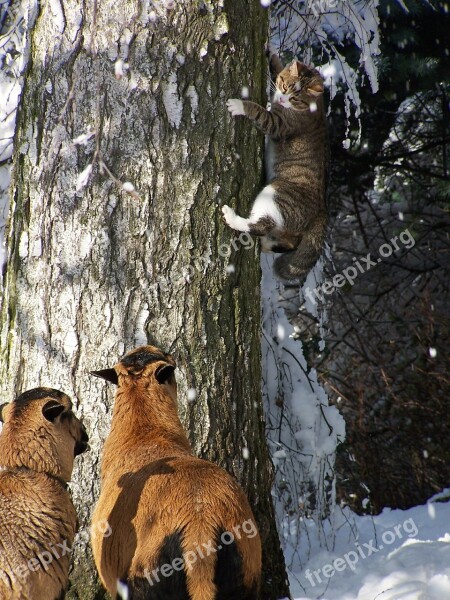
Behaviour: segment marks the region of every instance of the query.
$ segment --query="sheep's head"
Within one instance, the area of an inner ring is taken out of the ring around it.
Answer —
[[[65,481],[69,481],[72,473],[74,458],[88,448],[88,436],[82,423],[73,413],[71,399],[61,391],[49,388],[39,387],[25,392],[10,403],[0,406],[0,419],[4,424],[0,437],[0,453],[2,465],[14,467],[25,467],[61,478]]]
[[[176,400],[177,387],[174,372],[176,367],[176,363],[170,354],[164,352],[158,348],[153,346],[141,346],[128,353],[112,368],[90,372],[94,375],[120,386],[139,382],[145,385],[164,385],[171,396]]]

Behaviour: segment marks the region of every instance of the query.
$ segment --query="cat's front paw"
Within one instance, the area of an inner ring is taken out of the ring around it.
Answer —
[[[244,105],[242,100],[238,99],[228,99],[226,103],[229,112],[234,116],[245,115]]]
[[[230,226],[232,226],[232,224],[236,215],[235,211],[230,207],[228,205],[224,205],[221,210],[222,212],[223,218],[226,224]]]

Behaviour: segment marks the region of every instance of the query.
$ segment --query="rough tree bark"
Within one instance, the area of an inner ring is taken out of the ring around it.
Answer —
[[[145,3],[134,0],[101,0],[80,3],[73,0],[42,2],[32,32],[29,63],[17,121],[8,246],[8,262],[2,306],[1,387],[5,398],[39,384],[60,388],[71,395],[90,432],[91,450],[79,463],[72,488],[82,528],[74,555],[69,597],[86,600],[102,597],[92,564],[87,535],[91,510],[98,492],[98,467],[102,444],[108,431],[114,391],[88,375],[89,370],[111,365],[124,353],[140,343],[155,342],[174,352],[179,364],[180,409],[196,451],[233,471],[247,491],[264,538],[264,599],[288,595],[284,563],[274,523],[271,495],[272,472],[265,441],[260,385],[260,342],[259,267],[254,248],[247,250],[239,243],[232,244],[230,260],[223,256],[232,238],[220,219],[219,205],[231,202],[243,215],[262,180],[262,138],[247,123],[233,123],[225,109],[225,98],[237,95],[245,84],[255,100],[263,95],[265,75],[263,51],[267,20],[258,0],[159,2]],[[78,177],[89,164],[94,165],[88,184],[82,188]],[[120,187],[124,181],[132,182],[139,198]],[[73,144],[74,139],[89,132],[95,134],[85,143]],[[185,402],[188,388],[196,389],[195,402]]]

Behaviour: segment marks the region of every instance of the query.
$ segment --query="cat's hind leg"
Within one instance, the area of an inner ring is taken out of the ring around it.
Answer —
[[[274,262],[274,271],[279,278],[285,281],[291,281],[296,280],[303,284],[308,273],[315,264],[321,254],[326,235],[327,227],[327,222],[323,214],[318,214],[315,220],[309,224],[308,230],[302,237],[300,242],[296,249],[290,252],[281,255],[276,258]]]
[[[261,191],[255,199],[250,215],[248,219],[238,216],[232,208],[226,205],[222,207],[222,211],[225,222],[233,229],[244,232],[249,232],[254,235],[261,236],[266,235],[276,227],[283,228],[284,221],[278,206],[275,201],[276,189],[271,185],[267,185]]]

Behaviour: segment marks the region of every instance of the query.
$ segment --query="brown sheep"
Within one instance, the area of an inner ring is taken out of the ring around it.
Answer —
[[[70,554],[77,527],[77,517],[67,488],[72,472],[74,457],[87,449],[88,436],[82,424],[73,413],[70,397],[58,390],[40,387],[23,393],[11,403],[0,405],[0,419],[4,424],[0,436],[0,600],[63,600],[68,580]]]
[[[95,562],[104,586],[112,595],[116,594],[119,580],[128,586],[128,598],[135,600],[252,600],[258,599],[261,570],[261,542],[247,498],[235,479],[217,465],[193,456],[191,446],[177,414],[177,388],[174,374],[175,363],[171,356],[152,346],[143,346],[129,353],[114,368],[92,373],[118,385],[112,419],[111,430],[103,449],[100,497],[93,516],[93,531],[99,522],[108,522],[112,533],[108,538],[92,537]]]

